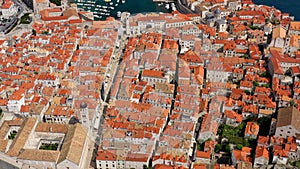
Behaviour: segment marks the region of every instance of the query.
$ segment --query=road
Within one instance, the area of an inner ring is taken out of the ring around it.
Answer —
[[[8,34],[4,34],[4,32],[10,29],[18,20],[19,19],[26,13],[30,13],[34,12],[25,5],[21,0],[13,0],[17,8],[17,13],[11,17],[10,18],[6,18],[10,20],[10,22],[7,22],[1,26],[0,27],[0,37],[5,37],[3,38],[10,36],[16,36],[20,35],[20,30],[18,29],[24,29],[24,26],[18,25],[13,28]],[[27,28],[32,27],[29,25],[26,25],[25,29],[26,31],[30,29]],[[2,18],[1,16],[0,18]],[[23,30],[22,32],[24,32]]]
[[[111,89],[114,78],[116,74],[120,59],[121,59],[123,52],[123,48],[124,50],[126,43],[127,45],[127,39],[123,37],[122,37],[119,48],[115,47],[115,50],[110,61],[106,75],[104,81],[104,101],[108,102],[107,101],[108,97],[110,89]]]
[[[3,154],[4,153],[0,153],[0,169],[15,169],[23,167],[22,166],[22,165],[19,161],[19,163],[17,162],[12,158],[8,156]]]
[[[105,102],[110,99],[109,98],[109,92],[113,84],[114,79],[118,70],[119,62],[123,55],[123,50],[126,46],[127,42],[127,37],[121,36],[120,41],[119,39],[120,43],[119,47],[115,47],[106,71],[104,79],[104,86],[103,84],[104,89],[103,98],[104,98],[100,103],[97,112],[95,116],[94,125],[98,125],[91,128],[92,134],[95,139],[95,151],[97,151],[97,147],[100,143],[103,127],[102,128],[104,121],[104,115],[103,113],[107,107],[109,103]],[[90,167],[95,167],[95,154],[94,156],[92,155],[96,153],[91,151],[88,156],[89,161],[92,161]]]

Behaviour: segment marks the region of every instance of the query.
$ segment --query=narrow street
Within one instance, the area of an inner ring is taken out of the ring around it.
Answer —
[[[112,55],[105,74],[104,80],[103,84],[104,90],[100,90],[105,93],[103,93],[103,101],[102,98],[97,112],[94,126],[93,131],[93,136],[95,139],[95,145],[90,147],[94,147],[94,151],[89,151],[87,158],[87,160],[91,161],[90,167],[94,167],[96,166],[95,161],[95,154],[97,151],[97,145],[99,145],[101,139],[102,133],[102,126],[104,122],[104,113],[109,103],[109,96],[111,88],[113,84],[114,78],[116,76],[118,68],[120,62],[119,62],[123,55],[123,51],[125,48],[127,43],[127,39],[126,37],[122,37],[119,41],[120,41],[120,45],[119,48],[115,47],[115,49]]]

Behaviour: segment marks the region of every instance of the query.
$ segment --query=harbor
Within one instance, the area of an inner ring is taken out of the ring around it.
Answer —
[[[261,4],[265,5],[272,6],[282,11],[282,12],[286,12],[295,17],[295,20],[300,20],[300,14],[299,10],[300,6],[300,1],[298,0],[288,0],[284,1],[270,0],[254,0],[252,1],[256,4]]]
[[[97,20],[104,20],[108,17],[111,16],[117,18],[121,15],[122,12],[130,12],[131,14],[147,12],[162,12],[167,13],[173,11],[171,10],[176,10],[175,4],[172,2],[153,2],[153,0],[145,0],[141,1],[131,0],[74,0],[73,2],[77,4],[78,8],[80,8],[86,11],[91,12],[94,14],[94,19]]]

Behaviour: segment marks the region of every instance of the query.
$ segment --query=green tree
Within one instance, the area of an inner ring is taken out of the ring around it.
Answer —
[[[252,25],[250,25],[249,28],[253,30],[260,29],[260,27]]]
[[[244,90],[244,92],[248,95],[250,95],[252,93],[248,90]]]
[[[47,31],[43,31],[42,34],[44,35],[48,35],[50,33]]]
[[[50,0],[51,3],[53,3],[58,6],[61,6],[61,0]]]
[[[294,106],[295,105],[295,101],[293,100],[291,100],[290,103],[291,106]]]
[[[31,20],[30,15],[29,17],[30,13],[26,13],[21,17],[20,22],[22,24],[29,24]]]
[[[257,81],[253,81],[253,85],[255,86],[259,86],[259,83]]]
[[[216,153],[219,153],[222,148],[222,145],[218,144],[216,144],[215,147],[215,149],[214,149]]]
[[[242,57],[242,58],[249,59],[251,57],[247,54],[244,54]]]
[[[225,149],[226,152],[230,153],[231,151],[230,145],[228,144],[226,144]]]
[[[266,136],[270,133],[269,132],[271,122],[271,118],[270,118],[266,116],[260,118],[259,119],[258,117],[257,122],[259,126],[259,135]]]
[[[35,29],[32,29],[32,35],[36,36],[36,32],[37,33]]]
[[[268,72],[264,72],[259,75],[261,77],[266,77],[267,73]]]
[[[261,86],[261,87],[270,88],[269,84],[264,84],[262,85]]]
[[[300,161],[295,161],[290,163],[291,165],[296,167],[299,168],[300,168]]]
[[[236,148],[239,150],[241,150],[243,147],[243,145],[241,144],[237,144]]]

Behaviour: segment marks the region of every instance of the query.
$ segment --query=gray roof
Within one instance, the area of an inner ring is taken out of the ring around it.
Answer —
[[[218,9],[217,9],[213,12],[216,14],[221,14],[221,11]]]
[[[221,19],[215,21],[220,25],[223,24],[226,24],[225,20]]]

